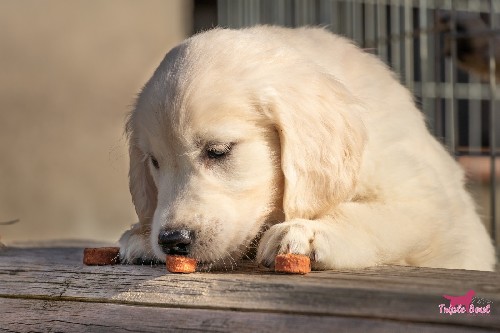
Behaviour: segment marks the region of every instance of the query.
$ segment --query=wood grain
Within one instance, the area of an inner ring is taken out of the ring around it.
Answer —
[[[402,322],[365,318],[281,314],[277,313],[225,311],[217,310],[167,308],[111,304],[41,300],[24,300],[4,299],[0,304],[1,320],[0,332],[4,329],[9,332],[45,331],[64,332],[86,331],[91,332],[182,332],[190,331],[211,332],[237,332],[241,333],[270,332],[276,333],[283,332],[330,332],[334,331],[345,332],[389,332],[402,331],[409,332],[413,331],[424,332],[486,332],[482,329],[421,323]]]
[[[399,323],[403,325],[427,325],[439,327],[475,329],[500,329],[500,273],[389,266],[353,271],[339,271],[313,272],[305,276],[278,275],[248,263],[238,270],[223,272],[199,273],[187,275],[168,274],[164,266],[129,266],[125,265],[96,267],[82,266],[82,248],[61,248],[10,248],[0,252],[0,304],[7,302],[17,304],[52,302],[80,307],[117,307],[125,313],[129,312],[165,309],[176,309],[189,313],[193,311],[214,311],[222,317],[232,318],[235,313],[276,316],[277,323],[287,316],[301,316],[317,318],[332,318],[340,323],[342,318],[348,321]],[[439,304],[448,304],[442,294],[461,295],[470,289],[475,290],[477,296],[492,301],[492,314],[487,316],[449,315],[439,314]],[[244,322],[246,317],[239,317]]]

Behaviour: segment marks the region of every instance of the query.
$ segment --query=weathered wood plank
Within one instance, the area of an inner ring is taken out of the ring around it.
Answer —
[[[500,328],[499,308],[494,306],[500,303],[500,275],[496,273],[452,270],[443,270],[393,266],[354,271],[314,272],[306,276],[293,276],[279,275],[260,270],[244,270],[228,272],[199,273],[188,275],[178,275],[168,274],[163,266],[114,266],[96,267],[82,266],[82,248],[10,249],[0,252],[0,297],[34,298],[51,300],[103,302],[118,304],[134,304],[144,306],[169,307],[180,307],[193,309],[251,311],[291,315],[328,316],[370,319],[374,318],[406,322],[462,325],[466,327]],[[475,290],[478,296],[492,301],[492,314],[488,316],[446,316],[439,313],[438,304],[448,304],[442,294],[463,294],[470,289]]]
[[[413,332],[486,332],[491,330],[477,328],[397,321],[383,320],[368,318],[301,315],[255,312],[245,312],[214,310],[166,308],[95,303],[40,300],[10,299],[2,299],[0,303],[0,332],[125,332],[184,332],[188,331],[211,332],[271,332],[275,333],[284,332],[322,332],[343,331],[356,332],[393,332],[398,331]]]

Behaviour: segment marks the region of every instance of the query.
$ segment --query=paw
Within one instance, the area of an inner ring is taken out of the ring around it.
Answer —
[[[153,252],[150,245],[150,238],[149,233],[142,232],[140,223],[137,223],[129,230],[124,233],[119,240],[120,250],[120,259],[122,263],[129,264],[143,264],[156,263],[158,261]]]
[[[311,260],[312,269],[318,270],[332,268],[330,260],[331,256],[331,249],[326,232],[320,222],[316,221],[296,219],[291,221],[285,222],[273,226],[262,236],[257,253],[257,261],[268,267],[273,267],[276,255],[289,253],[307,255]]]

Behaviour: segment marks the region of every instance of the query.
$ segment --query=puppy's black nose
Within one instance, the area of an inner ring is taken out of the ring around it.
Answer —
[[[161,230],[158,236],[158,244],[161,246],[164,253],[169,254],[188,255],[190,250],[190,246],[189,246],[194,239],[194,232],[186,229],[179,230]]]

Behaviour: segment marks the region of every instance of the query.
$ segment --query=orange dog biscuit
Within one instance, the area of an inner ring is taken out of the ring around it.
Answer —
[[[305,274],[311,272],[311,265],[309,257],[304,255],[290,254],[281,254],[276,256],[275,261],[275,272],[297,274]]]
[[[197,263],[196,259],[190,258],[185,256],[173,255],[167,255],[166,260],[166,264],[168,272],[177,273],[191,273],[195,272]]]
[[[86,265],[111,265],[118,264],[120,261],[119,253],[120,247],[102,247],[100,248],[85,248],[84,251],[83,263]]]

